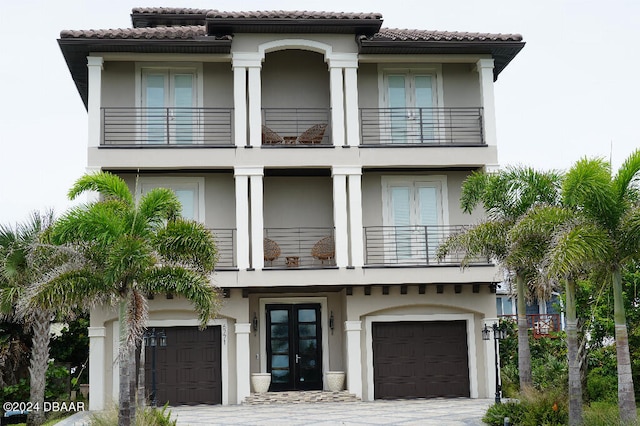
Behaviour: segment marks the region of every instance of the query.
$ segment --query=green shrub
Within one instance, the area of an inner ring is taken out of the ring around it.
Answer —
[[[600,426],[621,425],[619,418],[619,414],[617,402],[613,401],[614,402],[592,402],[589,406],[585,406],[583,414],[583,426]],[[640,425],[640,421],[633,422],[624,424],[624,426],[636,426]]]
[[[568,422],[568,399],[565,389],[550,388],[543,391],[540,390],[530,389],[521,394],[521,403],[523,406],[523,415],[518,426],[537,426],[566,425]]]
[[[588,400],[593,401],[601,401],[616,402],[618,397],[617,392],[617,375],[607,375],[600,366],[590,370],[587,376],[586,387],[586,395]]]
[[[136,415],[136,426],[176,426],[177,421],[171,419],[171,411],[167,409],[167,404],[160,409],[150,407],[138,408]],[[91,416],[91,426],[114,426],[118,425],[118,407],[113,405],[110,409],[97,413]]]
[[[523,415],[523,406],[519,403],[510,401],[500,404],[495,404],[490,407],[482,419],[484,423],[494,426],[504,426],[504,417],[509,417],[511,424],[519,424],[520,421]]]

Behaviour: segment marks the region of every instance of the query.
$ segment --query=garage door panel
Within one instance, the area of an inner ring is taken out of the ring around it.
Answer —
[[[374,383],[375,398],[408,398],[413,397],[470,396],[466,326],[466,321],[432,321],[430,322],[409,322],[373,323]]]
[[[167,347],[156,347],[156,366],[157,396],[158,404],[162,405],[167,402],[172,405],[193,404],[222,404],[221,357],[221,335],[219,326],[213,326],[201,331],[196,327],[172,327],[164,329],[167,336]],[[152,387],[151,374],[152,348],[146,348],[145,362],[147,395],[151,393]]]

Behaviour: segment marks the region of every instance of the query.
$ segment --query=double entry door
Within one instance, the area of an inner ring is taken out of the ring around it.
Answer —
[[[320,304],[271,304],[266,306],[267,328],[267,370],[272,375],[270,391],[297,390],[319,390],[323,388],[322,360],[321,317]]]

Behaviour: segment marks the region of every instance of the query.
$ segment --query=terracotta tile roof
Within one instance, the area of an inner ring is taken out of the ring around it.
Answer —
[[[432,31],[426,30],[404,29],[397,29],[383,28],[370,39],[375,40],[406,41],[461,41],[465,42],[474,41],[522,41],[523,37],[519,34],[496,34],[488,33],[466,32]]]
[[[298,11],[285,11],[281,10],[269,11],[223,12],[225,11],[210,10],[206,16],[209,19],[298,19],[314,19],[347,20],[366,19],[377,20],[382,19],[382,15],[378,13],[357,13],[335,12]]]
[[[206,35],[206,30],[204,25],[200,26],[183,26],[167,27],[145,28],[110,29],[102,30],[63,30],[60,34],[61,38],[113,39],[181,39],[185,40],[192,39]]]
[[[132,14],[161,14],[180,15],[184,14],[193,15],[206,15],[211,9],[180,8],[163,7],[138,7],[132,9]]]

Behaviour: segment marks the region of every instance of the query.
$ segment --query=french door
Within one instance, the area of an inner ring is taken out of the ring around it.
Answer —
[[[274,391],[289,390],[321,390],[323,386],[321,326],[320,304],[272,304],[266,306],[267,326],[267,371],[271,373],[272,378],[270,390]]]
[[[386,93],[386,102],[389,109],[389,117],[388,124],[392,143],[422,143],[435,141],[437,130],[437,114],[433,113],[436,105],[435,80],[434,75],[409,72],[394,72],[385,75]]]
[[[196,102],[196,72],[188,70],[150,69],[143,69],[142,74],[142,115],[144,128],[143,135],[145,142],[156,144],[186,144],[193,143],[195,135],[198,130],[198,119],[195,108]]]
[[[384,216],[385,226],[385,260],[390,263],[427,263],[435,259],[436,250],[442,239],[442,226],[444,222],[443,195],[443,182],[439,180],[423,180],[403,178],[388,178],[384,180],[385,208]]]

